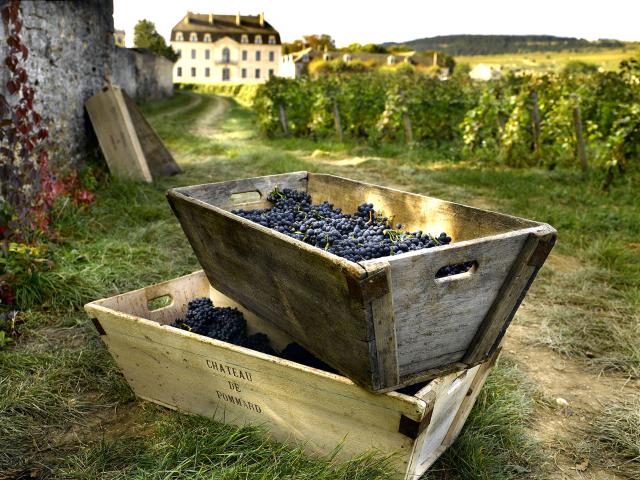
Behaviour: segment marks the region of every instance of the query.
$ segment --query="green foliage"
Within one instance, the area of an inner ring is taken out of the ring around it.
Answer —
[[[155,24],[148,20],[145,19],[138,21],[134,28],[134,46],[138,48],[144,48],[149,50],[168,59],[173,62],[177,60],[178,56],[171,46],[167,45],[163,37],[157,32]]]
[[[578,75],[591,74],[597,72],[599,68],[595,64],[583,61],[577,60],[571,60],[565,64],[561,72],[564,75]]]

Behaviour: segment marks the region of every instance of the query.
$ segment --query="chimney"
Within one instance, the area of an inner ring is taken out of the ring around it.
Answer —
[[[191,12],[187,12],[187,14],[183,20],[183,23],[188,24],[190,23],[190,18]]]
[[[238,12],[236,16],[236,24],[237,26],[241,26],[241,16],[239,12]]]
[[[433,64],[434,66],[438,66],[438,53],[434,51],[433,58]]]
[[[259,20],[260,26],[264,26],[265,21],[264,18],[264,12],[261,12],[259,15]]]
[[[209,17],[209,24],[214,24],[214,14],[212,13],[210,13],[208,17]]]

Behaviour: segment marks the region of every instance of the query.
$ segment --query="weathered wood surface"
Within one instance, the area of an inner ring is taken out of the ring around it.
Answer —
[[[136,134],[138,138],[147,164],[151,173],[154,178],[172,176],[183,172],[178,165],[155,131],[141,113],[133,100],[127,95],[125,91],[121,91]]]
[[[210,293],[214,304],[244,309],[250,331],[268,332],[277,349],[293,340],[284,332],[275,330],[269,322],[261,319],[210,286],[202,271],[184,277],[88,304],[85,308],[97,321],[103,332],[101,337],[137,396],[169,407],[235,424],[254,423],[265,426],[276,440],[302,443],[309,452],[327,454],[341,443],[340,458],[345,460],[373,448],[385,454],[397,453],[394,459],[398,472],[397,478],[416,479],[443,451],[442,444],[451,422],[464,399],[465,390],[476,375],[477,368],[443,377],[429,383],[415,397],[398,393],[372,394],[343,377],[170,327],[166,325],[185,313],[187,300]],[[173,299],[170,305],[150,312],[147,302],[166,295]],[[402,422],[420,426],[419,434],[416,439],[400,432]]]
[[[111,172],[118,177],[151,182],[154,177],[170,176],[182,172],[153,129],[144,118],[133,101],[119,87],[109,86],[100,91],[86,102],[86,108],[95,131],[101,148]]]
[[[168,197],[210,281],[226,294],[236,299],[244,306],[289,332],[307,349],[355,381],[372,390],[383,392],[477,364],[489,355],[511,319],[548,252],[534,246],[539,258],[537,267],[513,271],[518,261],[528,258],[523,249],[525,242],[553,244],[555,230],[545,224],[418,195],[324,174],[296,173],[175,189],[168,193]],[[229,213],[234,208],[267,208],[266,196],[275,186],[304,189],[317,201],[327,201],[346,211],[354,211],[363,202],[373,203],[382,213],[411,231],[420,230],[434,234],[445,231],[453,237],[453,244],[359,263],[351,262]],[[435,274],[442,266],[475,261],[478,266],[466,274],[436,279]],[[235,193],[259,191],[259,201],[238,205],[230,200]],[[519,279],[508,288],[505,283],[509,276]]]
[[[107,87],[89,99],[86,103],[86,108],[93,126],[110,171],[116,177],[152,182],[152,176],[145,159],[143,151],[133,125],[120,89],[115,87]]]

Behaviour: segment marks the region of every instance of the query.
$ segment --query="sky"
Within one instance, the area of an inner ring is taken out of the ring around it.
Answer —
[[[254,15],[264,11],[266,20],[280,32],[283,41],[292,41],[304,35],[326,33],[334,38],[338,47],[355,42],[362,43],[400,42],[431,36],[453,34],[546,34],[590,39],[609,38],[624,40],[640,40],[640,0],[463,0],[395,0],[391,1],[333,0],[309,1],[277,0],[237,0],[233,2],[201,0],[114,0],[114,28],[125,30],[127,46],[132,46],[134,25],[140,18],[154,21],[159,33],[168,39],[171,29],[187,12]]]

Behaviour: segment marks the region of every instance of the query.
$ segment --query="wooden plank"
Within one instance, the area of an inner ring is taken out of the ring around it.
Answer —
[[[153,178],[172,176],[183,172],[178,165],[155,131],[141,113],[133,100],[122,89],[121,93],[143,152],[144,157]]]
[[[539,269],[539,265],[531,265],[530,260],[538,248],[541,242],[554,244],[555,238],[555,231],[549,232],[549,229],[542,228],[540,232],[531,233],[527,236],[517,257],[513,262],[501,286],[483,320],[477,329],[462,362],[471,364],[483,361],[488,357],[497,341],[501,332],[511,320],[520,304]],[[548,253],[550,249],[543,245],[542,249]],[[536,257],[535,262],[541,264],[540,259]]]
[[[465,397],[460,406],[457,413],[452,421],[448,431],[442,442],[442,446],[446,448],[453,444],[459,435],[474,405],[481,390],[485,383],[487,378],[494,366],[500,354],[500,349],[497,349],[488,361],[480,365],[467,392]]]
[[[370,344],[370,356],[373,360],[373,375],[372,382],[374,390],[379,392],[397,389],[400,382],[397,353],[397,347],[392,292],[388,289],[391,284],[391,276],[388,262],[381,262],[377,265],[371,264],[366,267],[368,275],[364,285],[373,277],[379,275],[385,279],[381,282],[384,287],[384,292],[381,296],[379,292],[375,292],[369,304],[369,322],[372,326],[374,339]]]
[[[445,449],[442,447],[451,425],[466,397],[467,393],[475,378],[480,367],[475,367],[471,369],[441,377],[431,382],[435,398],[430,424],[416,440],[407,472],[407,479],[417,480],[436,460]]]
[[[152,176],[146,163],[143,151],[134,129],[130,116],[120,89],[116,87],[107,87],[89,99],[86,103],[87,110],[111,173],[118,177],[151,182]]]

